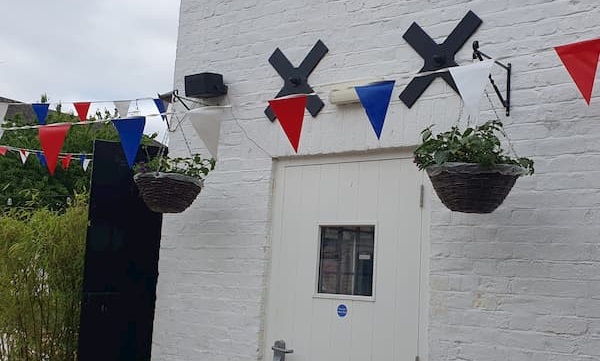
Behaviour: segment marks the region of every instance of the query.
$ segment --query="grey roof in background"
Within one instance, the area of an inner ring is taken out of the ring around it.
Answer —
[[[9,120],[13,118],[18,114],[22,114],[25,118],[30,120],[34,122],[37,122],[35,114],[30,104],[22,103],[21,102],[4,97],[0,97],[0,103],[20,103],[22,104],[10,104],[4,119]]]

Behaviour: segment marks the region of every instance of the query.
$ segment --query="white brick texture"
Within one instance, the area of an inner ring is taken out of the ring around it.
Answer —
[[[422,357],[432,361],[591,361],[600,359],[600,99],[594,96],[588,108],[552,47],[600,37],[600,3],[593,0],[435,0],[427,1],[357,0],[337,1],[315,0],[182,0],[174,84],[183,93],[183,76],[207,71],[221,73],[230,90],[226,100],[233,108],[224,112],[217,169],[206,179],[206,187],[191,208],[179,215],[167,215],[164,219],[153,344],[153,360],[178,361],[198,360],[233,361],[257,360],[271,351],[262,349],[264,302],[268,279],[273,158],[295,155],[278,124],[269,122],[262,111],[282,86],[282,81],[267,59],[278,46],[296,67],[319,38],[330,49],[308,80],[326,105],[314,120],[307,112],[299,149],[299,156],[394,148],[417,144],[420,129],[434,122],[440,131],[457,120],[460,98],[443,82],[437,79],[410,110],[397,97],[422,65],[422,60],[401,36],[414,20],[435,40],[441,43],[469,9],[474,11],[484,23],[470,40],[479,40],[483,51],[513,65],[512,116],[502,119],[518,153],[535,159],[537,171],[533,177],[521,178],[501,208],[488,215],[451,213],[429,191],[426,201],[431,203],[430,248],[429,354]],[[335,106],[327,102],[330,85],[364,77],[378,77],[397,81],[380,142],[376,137],[360,105]],[[179,130],[171,135],[171,154],[182,155],[189,153]],[[190,125],[182,123],[190,148],[205,152]],[[471,62],[470,42],[456,55],[458,64]],[[497,68],[492,72],[503,92],[504,72]],[[485,97],[482,109],[484,116],[494,116]],[[488,87],[492,101],[501,115],[498,99]]]

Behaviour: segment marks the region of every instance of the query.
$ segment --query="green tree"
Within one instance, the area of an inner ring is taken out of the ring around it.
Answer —
[[[84,171],[78,158],[73,160],[70,167],[64,171],[58,162],[54,175],[50,175],[46,167],[41,165],[36,155],[31,153],[23,166],[19,154],[15,152],[7,152],[6,156],[0,156],[0,208],[5,207],[8,203],[12,203],[12,207],[21,207],[27,204],[33,207],[48,207],[55,209],[64,207],[68,199],[73,198],[75,193],[85,193],[89,188],[91,167]],[[114,114],[106,110],[102,113],[98,112],[89,120],[107,120],[107,123],[97,123],[86,125],[72,125],[62,148],[62,153],[93,153],[93,140],[98,139],[119,141],[118,132],[109,120],[116,116],[116,110]],[[7,130],[0,139],[0,144],[26,149],[41,150],[37,129]],[[75,123],[79,121],[79,117],[62,112],[60,103],[56,111],[49,112],[46,123],[70,122]],[[26,119],[22,114],[18,114],[12,119],[8,119],[4,127],[17,127],[35,124],[32,119]],[[42,95],[42,101],[47,101],[47,95]],[[150,137],[144,137],[145,144],[149,141]]]

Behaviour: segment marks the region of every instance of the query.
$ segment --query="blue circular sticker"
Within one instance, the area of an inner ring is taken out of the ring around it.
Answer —
[[[348,313],[348,309],[346,305],[344,304],[339,304],[337,308],[337,314],[340,318],[344,318],[347,314]]]

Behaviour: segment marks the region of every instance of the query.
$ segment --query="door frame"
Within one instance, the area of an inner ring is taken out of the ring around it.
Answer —
[[[282,192],[284,188],[283,170],[290,166],[302,166],[349,163],[401,159],[412,159],[415,146],[372,151],[300,156],[273,158],[272,177],[271,207],[269,216],[270,224],[268,232],[268,261],[266,265],[265,289],[264,294],[262,325],[262,333],[260,341],[262,352],[262,360],[272,360],[271,345],[266,344],[268,322],[267,317],[269,310],[270,287],[273,258],[272,250],[276,231],[280,225],[275,224],[277,215],[283,208]],[[417,350],[420,361],[429,361],[429,349],[428,338],[430,295],[429,283],[430,265],[430,231],[432,186],[425,172],[421,172],[421,190],[414,190],[421,192],[421,217],[419,247],[420,251],[419,290],[419,307],[417,339]],[[363,298],[359,301],[371,302],[375,301],[376,293],[374,288],[371,300]],[[318,233],[318,226],[328,224],[328,222],[317,222],[316,227]],[[315,273],[315,282],[319,274]],[[376,237],[375,242],[375,248],[378,242]],[[339,224],[340,222],[329,222]],[[316,289],[313,298],[316,296]]]

